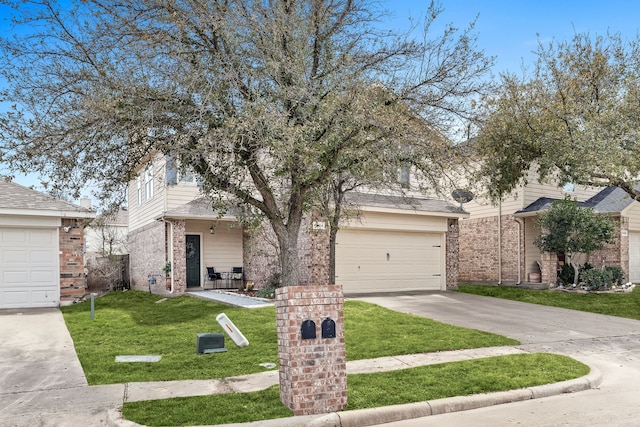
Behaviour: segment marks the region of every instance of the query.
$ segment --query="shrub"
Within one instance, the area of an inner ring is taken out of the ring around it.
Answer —
[[[560,285],[569,285],[573,284],[575,272],[574,267],[570,264],[563,264],[560,272],[558,276],[558,280]]]
[[[591,290],[606,290],[613,282],[612,278],[612,274],[609,270],[605,269],[589,269],[582,272],[583,281],[587,287]]]
[[[604,268],[609,272],[609,273],[611,277],[611,282],[615,285],[620,286],[624,283],[625,275],[623,269],[619,266],[608,266]]]

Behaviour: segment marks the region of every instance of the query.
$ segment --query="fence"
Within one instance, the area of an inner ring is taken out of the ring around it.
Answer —
[[[130,289],[129,264],[129,255],[111,255],[111,256],[91,258],[87,260],[87,284],[89,292],[98,293],[105,293],[110,291]]]

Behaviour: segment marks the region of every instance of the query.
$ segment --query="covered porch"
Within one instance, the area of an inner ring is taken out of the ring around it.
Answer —
[[[174,294],[181,294],[191,290],[214,289],[238,289],[244,287],[243,249],[243,227],[233,215],[221,216],[213,211],[206,200],[199,199],[167,212],[160,219],[166,223],[166,247],[167,261],[172,264],[167,283],[167,290]]]

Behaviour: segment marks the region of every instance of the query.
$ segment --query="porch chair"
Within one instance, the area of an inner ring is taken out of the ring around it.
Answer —
[[[216,272],[214,267],[206,267],[207,271],[208,280],[213,282],[213,286],[215,289],[217,282],[217,281],[222,279],[220,272]]]
[[[238,288],[242,288],[244,284],[244,282],[243,267],[233,267],[232,270],[232,275],[231,275],[233,282],[234,280],[234,286],[239,280]]]

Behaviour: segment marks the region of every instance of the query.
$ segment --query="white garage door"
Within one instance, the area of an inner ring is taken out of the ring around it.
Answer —
[[[57,229],[5,228],[0,228],[0,308],[58,307],[60,293],[59,284],[58,238]]]
[[[445,288],[444,255],[443,233],[385,231],[358,229],[343,229],[338,232],[336,250],[336,283],[344,286],[344,292],[367,292],[413,290],[441,290]]]
[[[630,232],[629,235],[629,281],[636,283],[640,283],[640,232]]]

